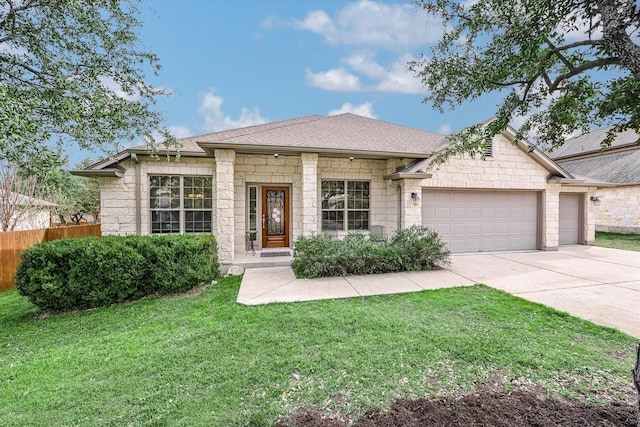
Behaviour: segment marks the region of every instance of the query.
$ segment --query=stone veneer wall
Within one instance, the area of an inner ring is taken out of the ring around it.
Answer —
[[[548,181],[549,172],[501,134],[494,138],[492,148],[492,156],[483,160],[479,158],[474,159],[467,155],[451,158],[446,163],[435,167],[427,171],[433,173],[432,178],[422,180],[422,184],[425,189],[431,188],[438,189],[475,189],[498,190],[534,191],[541,192],[539,212],[544,219],[541,224],[540,237],[542,250],[557,250],[559,229],[559,192],[585,192],[590,189],[583,187],[565,187],[558,182]],[[585,241],[593,243],[595,236],[595,226],[593,211],[589,204],[585,204]]]
[[[640,185],[633,185],[631,186],[607,187],[598,189],[595,194],[600,198],[599,205],[595,207],[596,217],[596,231],[640,234]]]
[[[120,163],[127,170],[122,178],[98,178],[101,192],[101,221],[103,234],[127,235],[136,233],[136,209],[135,172],[136,162],[132,159],[128,159]],[[173,157],[169,160],[162,156],[157,160],[147,156],[140,156],[140,194],[141,234],[146,235],[150,233],[149,191],[149,175],[186,175],[209,176],[213,178],[213,185],[215,189],[215,170],[214,159],[204,158],[182,157],[177,163]],[[216,218],[214,209],[213,222]]]
[[[382,225],[387,235],[393,234],[397,227],[397,210],[398,204],[397,189],[382,178],[388,173],[388,161],[384,160],[350,159],[321,157],[318,161],[318,197],[321,193],[321,180],[370,180],[370,212],[369,225]],[[321,206],[319,202],[317,211],[318,219],[318,233],[321,233]],[[339,231],[338,235],[342,236],[348,233]]]

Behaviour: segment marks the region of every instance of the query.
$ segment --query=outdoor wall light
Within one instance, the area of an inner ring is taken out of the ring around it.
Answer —
[[[352,163],[354,159],[354,157],[349,157],[349,159]]]
[[[411,194],[411,198],[413,201],[415,206],[416,205],[419,203],[420,199],[420,198],[417,192],[412,192]]]
[[[591,201],[597,206],[599,204],[600,200],[601,199],[597,196],[590,196],[590,201]]]
[[[274,153],[274,158],[277,160],[279,156],[279,154],[278,153]]]

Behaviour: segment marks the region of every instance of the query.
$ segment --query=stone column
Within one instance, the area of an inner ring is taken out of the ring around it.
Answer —
[[[595,245],[596,214],[596,206],[594,202],[589,199],[596,196],[597,187],[589,187],[587,192],[584,196],[584,208],[584,244],[587,245]]]
[[[422,179],[411,179],[405,178],[400,181],[401,185],[401,216],[400,225],[402,229],[407,228],[413,225],[422,225]],[[411,197],[412,193],[415,193],[417,200]]]
[[[312,153],[301,153],[302,177],[302,235],[309,237],[318,234],[318,175],[317,171],[318,163],[318,154]]]
[[[234,187],[234,180],[235,150],[228,150],[216,149],[214,154],[215,156],[216,172],[215,191],[214,195],[215,199],[216,213],[215,236],[217,240],[219,252],[219,260],[221,264],[229,264],[233,263],[234,255],[234,237],[235,229],[234,206],[235,202]]]
[[[549,182],[547,188],[542,195],[542,213],[544,220],[542,224],[542,235],[541,250],[552,251],[558,250],[559,240],[559,197],[561,185],[558,183]]]

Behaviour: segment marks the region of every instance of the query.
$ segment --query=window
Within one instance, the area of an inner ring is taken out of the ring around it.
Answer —
[[[369,230],[369,181],[358,181],[326,180],[322,182],[322,230]]]
[[[203,233],[212,231],[212,177],[188,177],[151,175],[150,183],[151,233]]]

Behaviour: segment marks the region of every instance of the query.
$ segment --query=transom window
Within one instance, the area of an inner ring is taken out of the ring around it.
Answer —
[[[176,176],[150,175],[150,193],[151,233],[203,233],[212,231],[212,178],[196,176]]]
[[[322,230],[369,230],[369,192],[370,184],[368,181],[334,180],[323,180],[321,193],[322,203]]]

